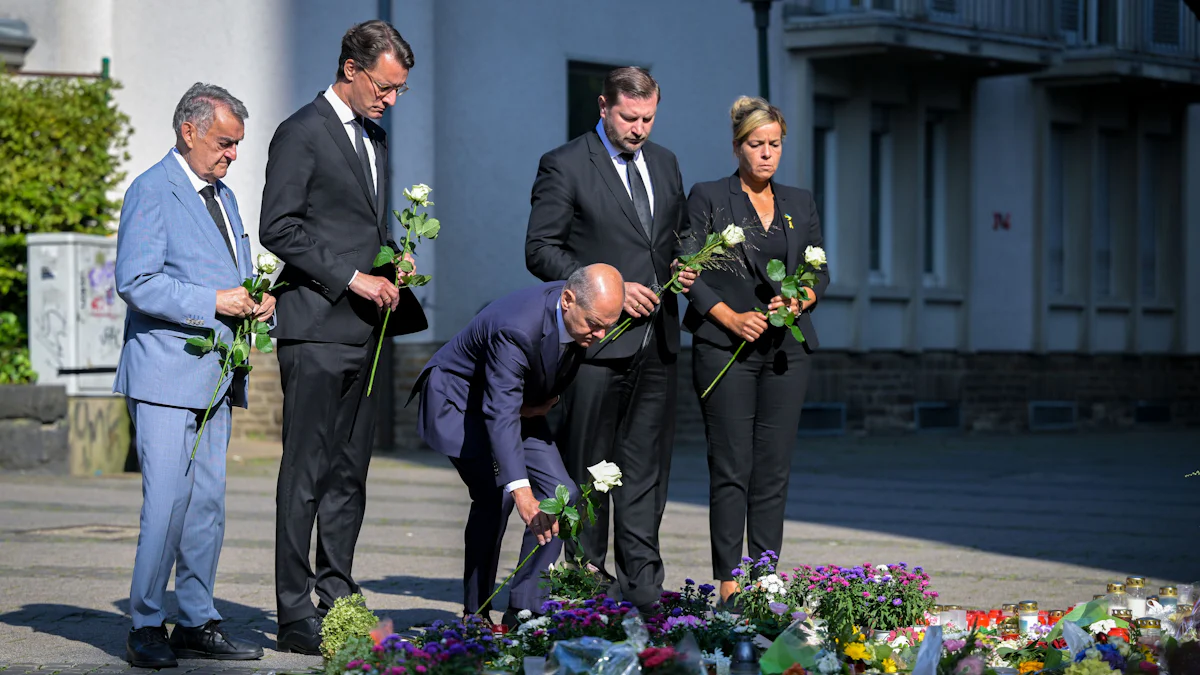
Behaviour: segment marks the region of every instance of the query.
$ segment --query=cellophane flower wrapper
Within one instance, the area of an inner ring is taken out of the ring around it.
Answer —
[[[911,675],[937,675],[939,665],[942,655],[942,649],[943,639],[941,626],[931,626],[926,630],[924,639],[921,644]]]
[[[759,665],[763,675],[776,675],[784,672],[788,668],[797,663],[810,672],[815,668],[817,655],[820,650],[820,646],[812,646],[810,638],[810,628],[803,620],[796,620],[779,635],[760,658]]]
[[[1067,643],[1068,649],[1070,654],[1076,654],[1093,646],[1094,642],[1093,638],[1082,628],[1077,624],[1070,621],[1064,622],[1060,621],[1063,625],[1062,634]]]
[[[674,646],[677,656],[677,662],[681,664],[687,671],[699,675],[703,675],[707,672],[702,663],[702,652],[694,635],[689,631]]]
[[[593,637],[582,637],[554,643],[546,662],[545,675],[581,675],[600,672],[597,668],[598,664],[613,645],[611,641]],[[637,655],[635,651],[634,656],[634,666],[637,667]]]

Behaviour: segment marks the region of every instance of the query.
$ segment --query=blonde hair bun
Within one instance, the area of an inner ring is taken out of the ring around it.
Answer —
[[[787,129],[786,122],[780,109],[772,105],[766,100],[760,97],[740,96],[733,104],[730,110],[730,115],[734,141],[739,144],[743,143],[755,129],[773,123],[780,124],[781,137],[786,137]]]

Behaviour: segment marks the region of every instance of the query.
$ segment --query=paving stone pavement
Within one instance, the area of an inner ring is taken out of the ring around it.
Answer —
[[[1033,598],[1046,608],[1060,608],[1103,591],[1106,583],[1136,573],[1156,584],[1200,581],[1200,479],[1183,476],[1200,468],[1200,431],[1141,431],[1120,433],[1023,436],[912,435],[895,437],[801,439],[794,454],[782,559],[785,565],[903,561],[929,569],[944,602],[978,608]],[[100,675],[147,672],[124,663],[124,639],[129,627],[128,592],[141,499],[139,475],[86,478],[0,474],[0,672],[4,675]],[[354,570],[371,607],[403,629],[460,612],[462,533],[468,502],[466,491],[445,459],[427,451],[374,459],[370,474],[366,514]],[[226,536],[218,574],[217,606],[231,632],[264,646],[266,658],[252,662],[183,661],[177,672],[203,675],[309,671],[320,667],[321,659],[274,652],[273,542],[276,457],[239,458],[230,460]],[[702,583],[712,578],[708,539],[707,470],[703,447],[678,447],[672,465],[671,497],[661,535],[669,588],[691,577]],[[520,527],[515,515],[508,532],[501,574],[515,566]]]

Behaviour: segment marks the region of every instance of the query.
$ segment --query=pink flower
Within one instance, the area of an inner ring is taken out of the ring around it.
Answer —
[[[945,641],[943,644],[944,648],[949,652],[955,652],[961,649],[966,645],[966,641],[962,639],[951,639]]]
[[[1139,663],[1139,668],[1144,672],[1152,674],[1157,674],[1159,671],[1159,667],[1155,663],[1148,661],[1143,661]]]
[[[954,675],[983,675],[984,664],[981,658],[977,656],[968,656],[959,662],[954,671]]]

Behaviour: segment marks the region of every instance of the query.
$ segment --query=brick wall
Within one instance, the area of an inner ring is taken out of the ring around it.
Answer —
[[[1045,355],[998,353],[853,353],[824,350],[815,355],[807,403],[845,402],[847,432],[871,434],[914,431],[914,404],[918,402],[949,402],[959,404],[966,432],[1019,432],[1029,430],[1029,401],[1067,401],[1076,403],[1080,428],[1119,428],[1132,426],[1138,401],[1167,402],[1170,407],[1172,424],[1200,425],[1200,357]],[[276,357],[254,352],[249,411],[234,409],[234,438],[277,441],[280,437],[282,396]],[[397,451],[418,449],[423,444],[415,434],[416,404],[403,408],[416,377],[440,343],[396,344],[393,365],[394,416],[392,422]],[[678,360],[679,390],[677,413],[677,440],[688,443],[704,441],[697,396],[691,385],[691,356],[686,350]]]

